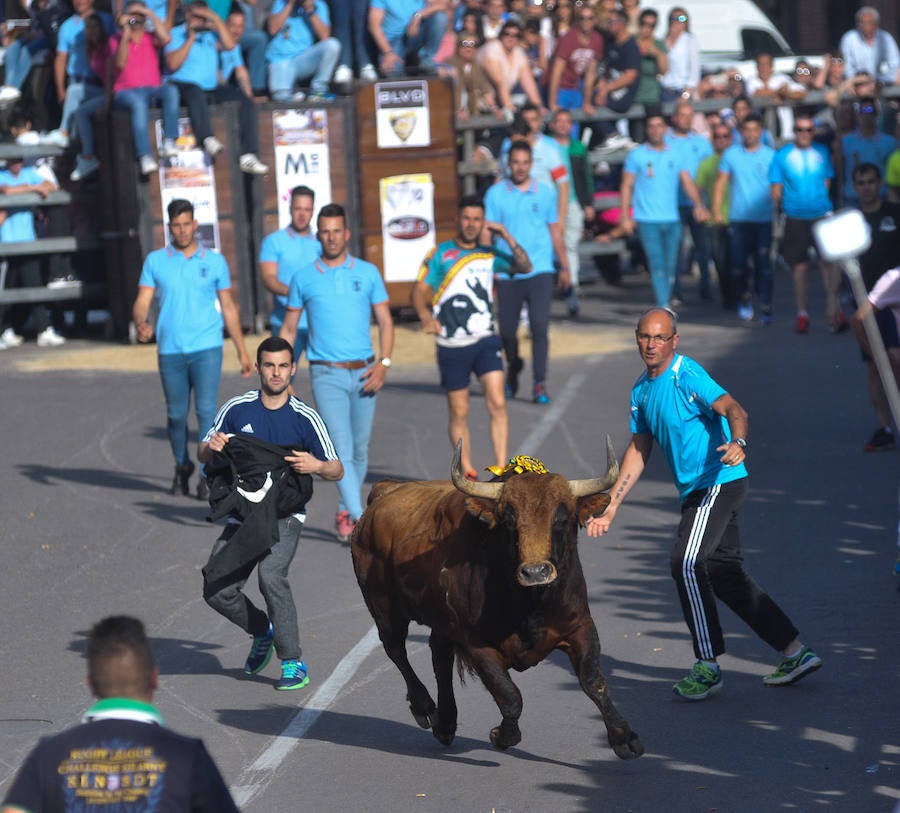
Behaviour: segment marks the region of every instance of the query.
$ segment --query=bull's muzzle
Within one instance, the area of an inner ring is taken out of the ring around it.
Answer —
[[[520,585],[528,587],[547,585],[556,580],[558,574],[556,569],[553,564],[548,561],[543,561],[534,563],[524,564],[519,567],[517,574],[517,579]]]

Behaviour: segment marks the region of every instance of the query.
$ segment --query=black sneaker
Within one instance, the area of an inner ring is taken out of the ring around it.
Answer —
[[[198,481],[196,494],[199,501],[204,502],[208,502],[209,498],[209,486],[206,478],[201,476]]]
[[[186,496],[189,496],[189,480],[195,470],[194,462],[189,461],[185,464],[175,466],[175,472],[170,492],[173,496],[179,493]]]
[[[523,360],[519,357],[515,362],[508,365],[506,380],[505,393],[507,400],[515,399],[518,389],[518,377],[524,366]]]
[[[895,449],[895,441],[893,432],[887,428],[882,427],[877,429],[864,448],[864,452],[889,451]]]

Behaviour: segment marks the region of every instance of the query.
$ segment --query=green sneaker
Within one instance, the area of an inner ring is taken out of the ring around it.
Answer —
[[[673,692],[678,696],[686,700],[695,701],[703,700],[720,690],[724,684],[720,670],[711,667],[702,661],[698,660],[688,675],[673,686]]]
[[[308,669],[304,661],[290,660],[282,660],[282,677],[275,685],[275,689],[280,691],[293,690],[302,688],[309,684]]]
[[[764,684],[768,686],[777,686],[793,684],[822,666],[822,660],[807,646],[803,646],[796,656],[790,658],[784,657],[774,672],[763,677]]]
[[[254,675],[261,671],[268,663],[274,651],[274,633],[271,621],[265,634],[254,636],[252,645],[244,666],[244,673],[250,675]]]

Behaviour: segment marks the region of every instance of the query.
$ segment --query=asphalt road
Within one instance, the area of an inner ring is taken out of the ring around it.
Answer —
[[[275,693],[276,663],[252,679],[240,671],[250,641],[201,602],[200,571],[216,533],[199,502],[166,494],[172,471],[158,377],[106,359],[107,346],[73,343],[97,359],[98,369],[54,369],[53,352],[30,348],[0,357],[0,413],[5,416],[0,504],[5,565],[0,572],[4,633],[0,639],[0,795],[36,738],[74,724],[90,699],[84,683],[83,639],[91,623],[109,613],[135,613],[148,625],[163,673],[157,702],[172,727],[204,738],[245,811],[395,811],[399,813],[566,811],[891,811],[900,799],[898,591],[890,569],[896,554],[898,454],[864,454],[861,447],[874,427],[862,366],[851,335],[830,336],[816,319],[810,336],[796,337],[791,328],[788,279],[781,277],[775,326],[742,325],[710,303],[684,306],[680,350],[702,362],[751,413],[751,491],[742,516],[742,542],[750,571],[785,608],[826,665],[798,686],[771,690],[760,683],[778,657],[723,608],[729,653],[722,658],[726,688],[708,703],[678,704],[670,690],[694,659],[667,565],[677,519],[677,498],[661,455],[656,454],[606,539],[578,540],[613,697],[646,746],[645,757],[626,764],[606,744],[602,722],[561,656],[515,678],[525,698],[521,745],[501,753],[487,739],[500,714],[475,678],[459,688],[460,728],[453,746],[444,749],[409,715],[402,680],[382,652],[353,576],[348,549],[332,538],[335,486],[319,483],[292,573],[311,685],[297,692]],[[621,454],[628,440],[628,390],[641,365],[628,339],[636,317],[650,300],[649,287],[632,283],[620,290],[598,284],[586,290],[583,317],[577,325],[554,325],[558,354],[550,365],[550,409],[519,400],[510,404],[513,451],[539,455],[551,469],[576,478],[603,472],[606,433]],[[371,452],[370,481],[384,477],[445,478],[450,460],[443,399],[432,363],[397,363],[379,403]],[[414,628],[410,640],[413,664],[432,686],[426,630]],[[472,422],[477,442],[487,445],[487,417],[476,397]],[[222,397],[251,387],[231,371],[222,380]],[[308,391],[305,370],[298,377],[300,393]]]

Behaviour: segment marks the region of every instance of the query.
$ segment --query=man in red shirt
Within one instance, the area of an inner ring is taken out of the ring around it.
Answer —
[[[603,57],[603,38],[595,28],[596,14],[589,6],[585,5],[577,9],[577,25],[572,27],[559,40],[551,61],[548,90],[548,104],[551,111],[561,107],[570,110],[580,109],[584,103],[584,78],[589,66],[597,64]]]

